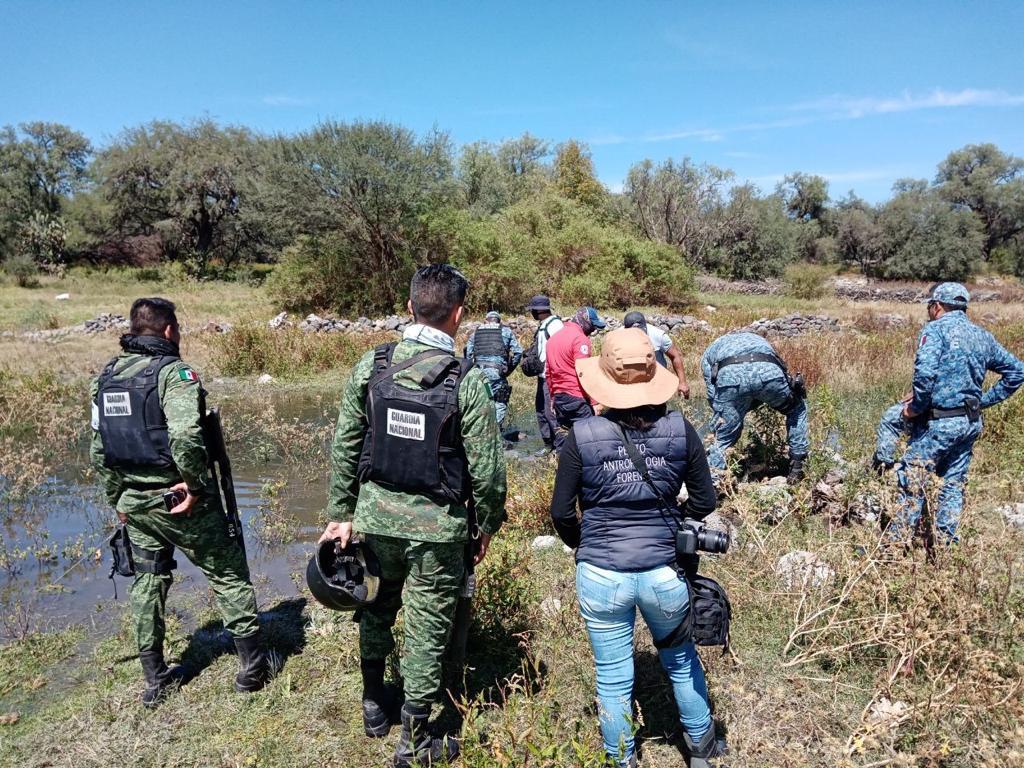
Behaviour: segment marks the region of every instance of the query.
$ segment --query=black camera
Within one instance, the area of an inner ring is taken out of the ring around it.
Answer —
[[[704,523],[687,517],[681,524],[676,536],[676,547],[677,557],[692,556],[702,551],[717,554],[724,553],[728,550],[730,542],[729,533],[707,528]]]

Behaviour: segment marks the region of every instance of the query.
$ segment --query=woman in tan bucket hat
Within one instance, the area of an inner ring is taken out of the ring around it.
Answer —
[[[688,588],[676,569],[675,536],[683,517],[703,518],[716,508],[716,495],[702,442],[691,424],[677,411],[668,412],[665,403],[678,391],[678,378],[657,363],[649,338],[640,328],[614,330],[605,337],[600,357],[577,360],[576,366],[582,388],[605,409],[602,414],[575,423],[568,436],[559,461],[551,507],[552,521],[565,544],[576,548],[576,588],[580,606],[595,657],[600,726],[606,751],[616,766],[636,766],[632,726],[633,639],[636,610],[641,612],[656,641],[669,636],[681,623],[689,609]],[[708,759],[724,752],[724,743],[716,739],[703,672],[692,641],[660,650],[659,657],[671,680],[693,768],[709,767]],[[689,497],[682,510],[676,499],[685,485]],[[630,456],[629,447],[647,469],[642,474]]]

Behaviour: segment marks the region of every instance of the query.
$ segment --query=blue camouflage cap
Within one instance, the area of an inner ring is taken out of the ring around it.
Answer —
[[[499,312],[493,310],[486,313],[485,318],[487,321],[494,322],[501,322],[501,316]]]
[[[945,282],[939,284],[934,287],[929,297],[923,301],[926,303],[936,302],[961,308],[966,308],[970,299],[970,295],[966,287],[959,283],[953,282]]]

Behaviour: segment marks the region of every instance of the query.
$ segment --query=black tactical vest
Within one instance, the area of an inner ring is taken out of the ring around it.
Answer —
[[[496,358],[502,361],[501,365],[504,373],[508,366],[508,353],[504,341],[502,327],[482,327],[475,331],[473,338],[473,354],[474,362],[479,361],[478,365],[496,365],[495,361],[490,361],[482,358]]]
[[[442,505],[466,502],[470,491],[466,457],[462,444],[458,392],[462,380],[471,368],[469,360],[460,360],[441,350],[429,350],[392,366],[391,359],[396,343],[375,348],[374,371],[368,384],[366,406],[368,425],[360,459],[358,475],[360,482],[371,481],[386,489],[425,496]],[[419,380],[422,390],[415,390],[395,383],[394,374],[428,359],[432,364]]]
[[[118,357],[109,362],[99,377],[96,401],[98,428],[103,446],[104,464],[107,468],[126,469],[141,467],[174,467],[170,449],[167,422],[161,406],[158,389],[159,376],[161,369],[180,360],[178,356],[159,356],[150,358],[145,368],[129,378],[122,378],[115,374]]]

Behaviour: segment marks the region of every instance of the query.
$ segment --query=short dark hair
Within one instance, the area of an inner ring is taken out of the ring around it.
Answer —
[[[643,405],[625,409],[610,409],[604,414],[605,418],[632,429],[644,432],[648,431],[662,418],[667,414],[667,405],[662,403],[657,405]]]
[[[174,303],[166,299],[157,297],[139,298],[133,302],[130,312],[130,330],[133,335],[149,335],[162,336],[167,326],[177,326],[176,307]]]
[[[416,321],[431,324],[438,324],[444,322],[455,307],[464,304],[469,285],[464,275],[449,264],[434,264],[418,269],[411,280],[410,297]]]

